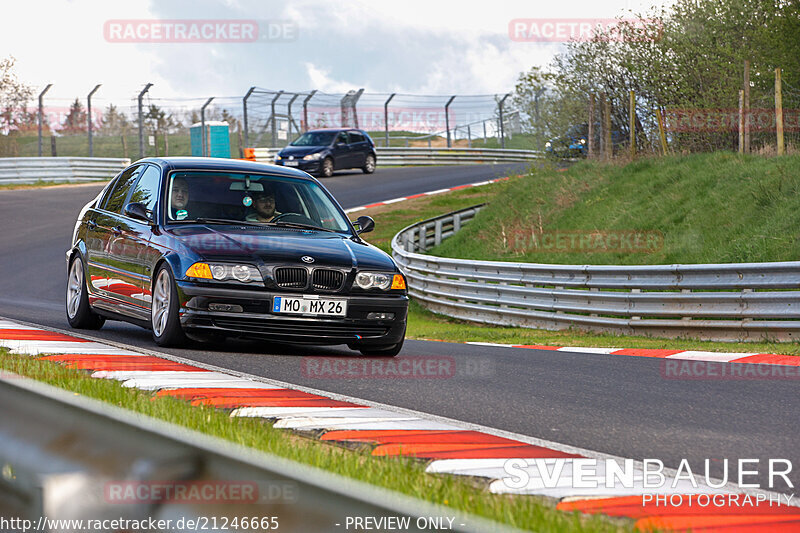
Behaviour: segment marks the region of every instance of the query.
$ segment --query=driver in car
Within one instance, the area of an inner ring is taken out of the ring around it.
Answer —
[[[281,214],[276,209],[275,195],[272,189],[265,188],[264,192],[259,192],[253,195],[255,212],[247,215],[246,220],[253,222],[269,222]]]

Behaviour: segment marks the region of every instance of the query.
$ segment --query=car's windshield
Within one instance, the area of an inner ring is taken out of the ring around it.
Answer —
[[[327,146],[331,144],[337,132],[325,131],[323,132],[306,132],[293,142],[290,144],[293,146]]]
[[[245,222],[249,225],[262,224],[266,226],[285,224],[300,225],[341,232],[351,232],[347,220],[319,185],[311,181],[257,174],[192,170],[171,172],[167,194],[167,221],[173,223],[185,223],[199,220],[213,222]]]

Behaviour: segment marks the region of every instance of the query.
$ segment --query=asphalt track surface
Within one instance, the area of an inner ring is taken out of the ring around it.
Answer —
[[[724,458],[731,462],[730,479],[735,481],[737,459],[757,458],[759,475],[745,478],[768,488],[767,461],[771,458],[790,459],[795,468],[790,477],[796,486],[800,481],[799,379],[721,380],[678,380],[665,377],[660,359],[479,346],[407,340],[400,357],[444,358],[452,369],[427,378],[322,378],[309,369],[307,356],[332,356],[349,361],[360,356],[344,347],[295,347],[244,341],[231,341],[221,345],[194,344],[186,348],[161,350],[189,359],[256,375],[424,412],[623,457],[659,459],[674,469],[685,457],[696,474],[704,472],[704,461],[709,458],[713,475],[720,477]],[[63,307],[66,273],[65,254],[78,210],[101,189],[95,185],[0,191],[0,316],[68,330]],[[346,208],[518,173],[525,167],[517,165],[379,169],[373,176],[342,172],[323,182]],[[98,332],[87,332],[95,337],[155,350],[149,331],[120,322],[109,322]],[[780,482],[772,490],[793,494],[794,490]]]

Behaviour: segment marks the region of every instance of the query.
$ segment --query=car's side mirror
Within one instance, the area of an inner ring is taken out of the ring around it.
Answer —
[[[367,233],[373,231],[375,224],[374,220],[368,216],[360,216],[354,223],[357,229],[357,234]]]
[[[144,204],[137,202],[131,202],[126,205],[124,211],[125,215],[129,217],[143,222],[150,223],[152,222],[151,217],[147,214],[147,209]]]

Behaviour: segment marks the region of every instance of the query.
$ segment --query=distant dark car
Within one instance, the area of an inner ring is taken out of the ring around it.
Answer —
[[[564,135],[551,139],[545,143],[545,152],[549,155],[555,157],[584,157],[588,156],[588,124],[584,123],[571,126]],[[594,140],[596,149],[599,153],[601,142],[601,125],[597,122],[594,127]],[[624,139],[623,135],[617,130],[612,128],[611,136],[612,144],[615,149]]]
[[[376,153],[374,143],[365,131],[356,129],[319,129],[306,132],[279,152],[275,157],[275,164],[299,169],[314,175],[325,177],[330,177],[335,170],[358,168],[367,174],[374,173],[376,166]]]
[[[338,203],[317,180],[301,172],[253,162],[211,158],[149,158],[126,168],[80,212],[67,255],[68,273],[66,312],[71,327],[97,329],[108,319],[128,321],[150,329],[158,345],[180,345],[187,336],[201,340],[226,336],[258,338],[301,344],[345,344],[368,355],[397,355],[404,341],[408,303],[405,278],[390,256],[361,239],[359,234],[373,230],[373,219],[363,216],[352,224]]]

